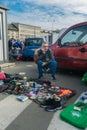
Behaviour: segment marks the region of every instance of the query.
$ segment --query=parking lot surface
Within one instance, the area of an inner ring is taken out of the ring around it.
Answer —
[[[0,130],[65,130],[80,130],[80,129],[73,126],[68,123],[65,122],[60,119],[59,115],[62,110],[59,110],[55,112],[48,112],[43,109],[36,103],[31,100],[28,100],[24,102],[20,102],[16,100],[16,95],[9,95],[2,93],[0,93],[0,111],[1,109],[0,118]],[[44,74],[44,75],[43,79],[50,80],[52,84],[62,86],[60,87],[68,88],[72,89],[76,91],[76,95],[69,99],[67,102],[66,106],[68,106],[70,104],[75,102],[78,97],[82,92],[87,90],[86,86],[82,86],[81,82],[82,76],[82,74],[75,72],[63,70],[58,70],[56,74],[56,79],[55,81],[51,80],[50,74]],[[24,62],[17,62],[16,61],[15,66],[8,68],[3,69],[4,72],[9,73],[13,73],[26,72],[27,76],[32,78],[36,78],[38,77],[37,66],[33,61],[28,61]]]

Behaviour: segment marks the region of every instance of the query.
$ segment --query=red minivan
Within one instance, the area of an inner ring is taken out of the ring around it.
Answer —
[[[58,68],[62,68],[71,69],[80,70],[87,71],[87,22],[82,22],[84,23],[80,23],[72,26],[67,29],[66,30],[58,39],[54,44],[50,45],[50,49],[53,51],[54,55],[55,58],[58,63]]]

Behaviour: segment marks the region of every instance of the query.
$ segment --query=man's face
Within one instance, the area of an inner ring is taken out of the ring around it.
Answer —
[[[48,49],[48,44],[44,44],[43,47],[46,52]]]

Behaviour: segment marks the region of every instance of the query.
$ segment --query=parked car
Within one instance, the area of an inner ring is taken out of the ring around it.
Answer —
[[[44,41],[44,39],[42,38],[29,38],[25,39],[24,47],[22,53],[23,60],[24,59],[29,58],[33,58],[34,57],[34,53],[36,49],[40,48],[41,46]]]
[[[63,33],[54,44],[50,45],[50,49],[53,51],[54,55],[55,58],[58,63],[58,68],[62,68],[71,69],[80,70],[87,71],[87,22],[82,22],[84,23],[79,23],[70,27],[63,32]]]

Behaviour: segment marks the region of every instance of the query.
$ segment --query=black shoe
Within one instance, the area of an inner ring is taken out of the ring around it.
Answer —
[[[37,77],[39,78],[37,79],[41,79],[43,75]]]
[[[44,101],[44,102],[40,104],[40,107],[45,108],[51,105],[54,101],[55,100],[50,98]]]
[[[61,101],[54,101],[53,104],[52,104],[44,109],[49,112],[53,112],[59,110],[61,110],[63,108],[60,102]]]
[[[61,110],[62,108],[62,106],[52,107],[54,106],[49,106],[44,109],[49,112],[54,112],[58,110]]]
[[[40,107],[45,108],[47,107],[47,104],[43,103],[45,104],[40,104]]]
[[[55,76],[52,76],[51,78],[52,80],[56,80]]]

